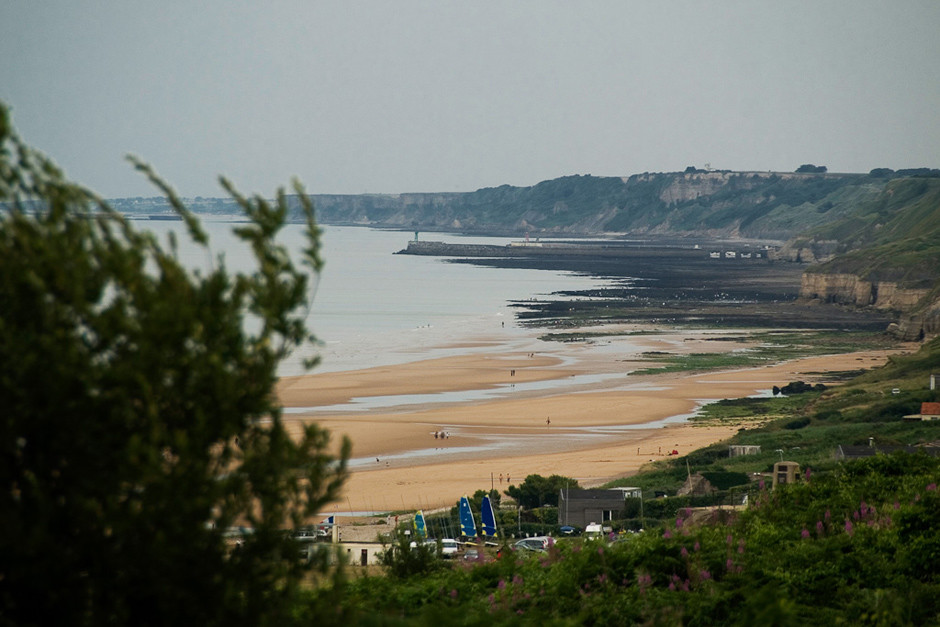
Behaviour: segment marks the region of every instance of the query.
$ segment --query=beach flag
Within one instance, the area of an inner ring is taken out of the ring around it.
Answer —
[[[334,516],[332,515],[326,519],[320,522],[321,526],[323,524],[333,525],[334,523]]]

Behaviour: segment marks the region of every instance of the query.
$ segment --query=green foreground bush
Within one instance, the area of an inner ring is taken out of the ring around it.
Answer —
[[[736,625],[935,624],[940,618],[940,537],[934,521],[940,502],[936,484],[940,469],[940,460],[923,455],[898,454],[843,464],[837,471],[776,490],[762,490],[749,508],[726,523],[691,525],[684,511],[666,528],[629,536],[619,541],[561,541],[544,554],[527,555],[510,552],[489,563],[458,563],[446,570],[404,578],[366,577],[352,582],[342,590],[343,606],[351,612],[344,618],[366,624],[481,624],[610,625],[641,624]]]
[[[298,546],[285,531],[335,498],[345,474],[346,445],[339,460],[327,453],[329,434],[315,425],[305,426],[297,438],[287,434],[274,393],[278,363],[310,336],[305,327],[309,276],[320,269],[318,232],[309,203],[304,204],[308,245],[300,269],[276,238],[289,210],[283,190],[273,204],[259,197],[244,198],[222,181],[248,218],[234,231],[252,250],[258,266],[251,274],[230,274],[220,258],[210,271],[196,272],[179,265],[175,239],[164,249],[150,233],[141,233],[97,195],[67,180],[52,162],[23,144],[13,132],[6,107],[0,102],[0,486],[0,624],[35,625],[256,625],[289,623],[300,584],[315,565],[322,576],[329,571],[325,558],[309,565],[298,560]],[[208,245],[197,220],[146,165],[136,164],[166,194],[195,244]],[[227,540],[226,529],[235,525],[253,528],[235,552]]]

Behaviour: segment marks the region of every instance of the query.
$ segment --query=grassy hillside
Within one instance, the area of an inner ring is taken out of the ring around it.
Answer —
[[[746,424],[762,421],[762,426],[743,429],[729,441],[699,450],[685,457],[655,462],[638,475],[611,483],[610,487],[633,485],[641,487],[648,493],[658,490],[674,494],[690,472],[747,474],[769,472],[774,462],[782,458],[819,470],[834,469],[838,463],[834,457],[837,445],[868,445],[871,437],[875,445],[915,445],[920,443],[940,441],[940,423],[904,422],[903,416],[918,413],[922,402],[940,401],[940,390],[929,390],[930,374],[940,374],[940,337],[927,343],[917,353],[892,357],[884,367],[862,374],[839,386],[823,391],[813,391],[787,397],[730,399],[707,406],[697,420],[703,423]],[[730,444],[761,446],[761,454],[729,457]],[[673,507],[678,508],[689,504],[676,502]]]
[[[851,215],[810,232],[806,239],[837,240],[839,256],[812,269],[812,272],[854,274],[867,280],[878,281],[895,281],[907,288],[931,288],[936,284],[940,261],[940,178],[911,178],[891,181],[877,198],[861,204]]]
[[[314,196],[320,219],[326,223],[352,223],[429,230],[489,231],[511,233],[641,233],[674,234],[703,233],[756,238],[787,239],[811,227],[845,217],[859,203],[878,196],[890,179],[862,174],[825,174],[706,172],[699,171],[678,173],[643,173],[624,178],[573,175],[545,181],[530,187],[499,186],[466,193],[351,196]]]

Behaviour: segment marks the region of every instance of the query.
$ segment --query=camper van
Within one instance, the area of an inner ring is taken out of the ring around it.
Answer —
[[[612,528],[608,526],[606,527],[600,524],[591,521],[585,528],[584,536],[590,538],[600,538],[611,532]]]

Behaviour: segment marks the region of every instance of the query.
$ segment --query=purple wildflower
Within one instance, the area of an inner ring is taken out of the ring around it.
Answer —
[[[827,523],[830,520],[831,516],[830,510],[827,509],[824,515],[824,518]]]
[[[811,477],[811,469],[808,467],[807,467],[805,472],[804,479],[807,481],[809,481]]]
[[[733,541],[732,535],[728,534],[726,538],[726,541],[728,545],[730,545],[734,542]]]
[[[823,522],[821,521],[817,521],[816,526],[816,528],[817,534],[821,536],[823,533]]]
[[[506,586],[506,583],[504,579],[500,579],[497,586],[499,590],[505,590]]]
[[[523,579],[520,574],[515,574],[517,575],[514,575],[512,583],[516,586],[521,586],[523,583]]]
[[[896,499],[894,502],[894,508],[895,510],[899,510],[900,508],[900,504],[898,500]]]
[[[456,589],[452,589],[450,593],[450,597],[453,599],[457,599],[458,595],[458,591]]]
[[[703,580],[707,580],[711,578],[711,573],[707,570],[702,570],[700,573],[700,578]]]
[[[852,522],[848,519],[846,519],[845,524],[845,531],[850,535],[854,534],[853,533],[853,527]]]
[[[688,557],[688,553],[687,549],[683,546],[680,552],[683,557]]]
[[[927,486],[926,485],[926,490],[929,491],[936,491],[937,487],[936,483],[932,483]]]
[[[597,550],[598,554],[598,555],[603,556],[604,554],[604,549],[602,546],[597,548],[599,549]]]
[[[700,544],[699,542],[695,542],[693,549],[696,553],[697,552],[700,550]]]
[[[670,581],[668,588],[671,591],[675,591],[676,589],[675,583],[671,582]]]
[[[803,539],[807,539],[810,537],[810,533],[807,529],[803,528],[801,532],[801,536]]]
[[[726,561],[726,569],[730,572],[733,568],[733,560],[729,557]]]
[[[663,535],[663,539],[664,538],[668,539],[672,537],[672,535],[670,531],[668,530],[666,530]]]

